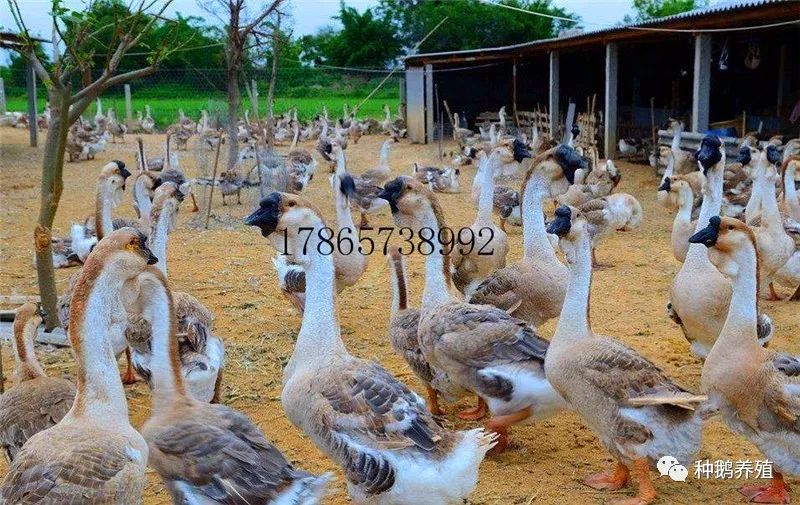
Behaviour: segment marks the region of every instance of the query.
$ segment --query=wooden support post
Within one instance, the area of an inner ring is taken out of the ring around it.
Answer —
[[[126,124],[128,128],[132,128],[133,124],[133,115],[132,106],[131,89],[130,84],[124,84],[125,107],[126,109]]]
[[[433,90],[433,85],[434,81],[433,76],[433,69],[431,64],[425,64],[425,129],[426,133],[425,138],[425,143],[432,143],[434,139],[434,133],[435,113],[433,105],[434,101]]]
[[[559,55],[558,51],[550,51],[549,82],[549,101],[550,123],[551,135],[554,139],[558,128],[559,110]]]
[[[657,132],[655,116],[655,97],[651,97],[650,101],[651,123],[651,136],[653,148],[653,152],[657,152],[658,147],[657,144],[658,139],[657,138],[658,132]]]
[[[692,131],[702,133],[708,130],[709,126],[710,86],[711,44],[711,36],[708,34],[697,34],[695,38],[693,89]]]
[[[515,57],[512,61],[512,111],[513,113],[515,126],[519,129],[519,124],[517,102],[517,60]]]
[[[30,147],[37,147],[38,140],[37,137],[38,132],[37,117],[37,95],[36,76],[32,64],[28,63],[26,66],[26,80],[28,100],[28,118],[30,138]]]
[[[605,111],[604,132],[604,154],[607,159],[613,158],[617,150],[617,105],[618,75],[618,47],[616,43],[608,43],[606,46],[606,62],[605,103],[604,107]]]
[[[4,80],[0,77],[0,115],[5,115],[7,112],[7,106],[5,90],[4,84]]]

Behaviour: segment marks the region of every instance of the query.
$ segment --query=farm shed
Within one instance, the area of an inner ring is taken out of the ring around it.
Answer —
[[[461,51],[412,55],[406,58],[406,104],[410,138],[417,143],[433,141],[438,110],[434,100],[446,101],[451,111],[459,113],[473,129],[479,114],[505,106],[512,120],[522,111],[556,111],[550,115],[550,127],[556,132],[570,102],[575,102],[579,112],[585,110],[588,97],[595,96],[603,118],[602,143],[605,153],[615,153],[619,136],[651,136],[651,97],[658,122],[673,113],[685,118],[689,130],[702,133],[712,128],[736,128],[741,137],[743,123],[748,131],[762,126],[764,134],[788,133],[796,135],[800,124],[795,110],[800,102],[800,2],[781,0],[755,0],[717,3],[709,7],[646,22],[577,33],[510,46]]]

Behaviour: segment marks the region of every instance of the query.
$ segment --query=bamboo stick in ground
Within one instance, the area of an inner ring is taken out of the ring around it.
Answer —
[[[215,155],[215,160],[213,169],[212,182],[207,205],[207,213],[204,228],[208,229],[214,192],[214,188],[216,183],[216,179],[218,167],[220,151],[223,143],[223,132],[219,129],[219,142],[217,143],[217,147]]]

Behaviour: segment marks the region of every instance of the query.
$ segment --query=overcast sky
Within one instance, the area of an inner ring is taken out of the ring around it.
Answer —
[[[625,14],[630,14],[632,0],[554,0],[554,4],[564,8],[581,16],[587,29],[598,28],[598,25],[612,25],[622,20]],[[296,34],[310,34],[327,25],[335,23],[334,17],[338,12],[339,0],[289,0],[288,7],[292,14]],[[52,0],[20,0],[19,2],[25,22],[33,34],[49,38],[52,29],[48,15]],[[208,18],[207,14],[198,7],[196,0],[174,0],[167,12],[168,16],[178,12],[184,15],[193,15]],[[18,31],[4,1],[0,13],[0,29]],[[377,4],[377,0],[345,0],[346,4],[361,10]],[[86,0],[64,0],[65,6],[71,9],[79,9],[86,4]],[[0,61],[5,63],[8,57],[5,50],[0,50]],[[211,17],[209,23],[220,22]],[[492,46],[491,41],[487,41],[487,45]]]

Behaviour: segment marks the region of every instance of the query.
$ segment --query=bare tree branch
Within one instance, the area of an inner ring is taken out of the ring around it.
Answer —
[[[250,23],[238,31],[243,39],[248,35],[259,25],[271,14],[279,7],[283,0],[273,0],[269,7],[265,10]]]

